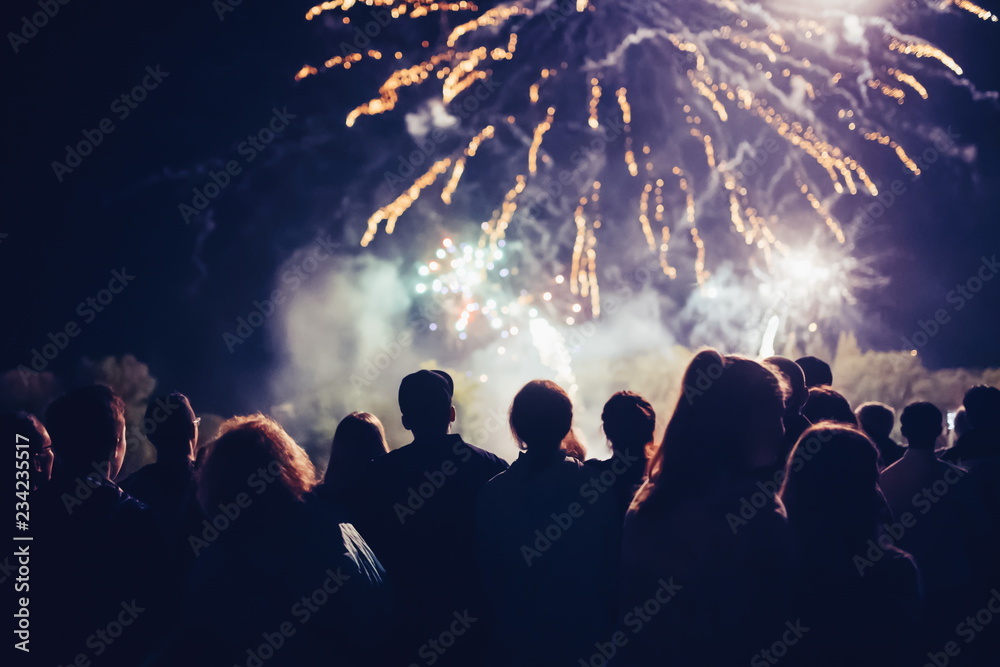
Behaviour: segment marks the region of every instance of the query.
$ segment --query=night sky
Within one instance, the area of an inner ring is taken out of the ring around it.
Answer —
[[[266,408],[274,398],[263,391],[266,376],[282,359],[266,332],[258,332],[231,354],[221,336],[274,288],[276,270],[291,253],[326,231],[352,254],[365,220],[337,216],[368,141],[406,145],[406,135],[370,137],[340,129],[346,111],[365,98],[376,81],[345,77],[297,84],[291,76],[303,65],[331,55],[320,25],[302,19],[309,3],[269,3],[245,0],[220,20],[212,3],[94,3],[72,0],[14,52],[7,37],[2,49],[6,112],[0,259],[4,300],[2,369],[30,363],[31,353],[73,321],[81,330],[46,370],[65,372],[81,358],[131,353],[150,366],[162,389],[179,388],[205,409],[222,414]],[[971,102],[967,91],[958,88],[928,105],[929,121],[954,129],[961,145],[976,147],[975,163],[938,164],[911,186],[860,248],[893,283],[862,295],[860,343],[874,349],[895,349],[939,308],[950,308],[947,292],[977,273],[984,257],[1000,256],[1000,113],[996,102]],[[986,285],[920,353],[929,368],[1000,366],[1000,277]],[[1000,90],[1000,26],[962,17],[920,31],[954,56],[979,91]],[[191,189],[232,159],[241,170],[212,202],[212,212],[186,223],[177,207],[192,200]],[[98,129],[105,117],[115,126],[88,157],[59,181],[50,163],[65,160],[65,146]],[[77,308],[123,270],[135,279],[99,313]],[[252,149],[240,144],[284,109],[295,116],[272,144]],[[4,6],[3,32],[21,31],[21,17],[39,10],[36,3],[17,1]],[[144,81],[154,83],[146,67],[166,74],[133,110],[114,100]],[[982,4],[1000,12],[996,1]]]

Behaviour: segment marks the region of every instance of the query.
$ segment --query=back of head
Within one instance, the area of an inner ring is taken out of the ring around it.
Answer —
[[[403,378],[398,391],[398,400],[404,426],[416,436],[427,435],[431,436],[446,433],[451,420],[451,413],[454,385],[452,378],[444,371],[420,370]]]
[[[787,405],[790,411],[799,412],[809,396],[804,371],[797,363],[785,357],[779,356],[772,356],[763,361],[778,369],[785,378],[789,385],[791,393]]]
[[[801,537],[812,543],[829,541],[829,545],[853,548],[875,536],[883,503],[878,486],[878,453],[872,442],[864,433],[847,425],[822,421],[806,430],[794,448],[786,468],[786,477],[780,493],[793,529]]]
[[[936,441],[943,431],[943,414],[936,406],[928,402],[915,402],[905,407],[900,418],[901,432],[907,440],[911,449],[933,449]]]
[[[878,402],[866,402],[857,408],[855,415],[862,430],[874,440],[888,439],[895,423],[895,411],[888,405]]]
[[[560,386],[550,380],[535,380],[524,385],[514,398],[510,408],[509,421],[512,434],[522,449],[540,453],[553,452],[560,449],[561,444],[571,429],[573,414],[571,399]]]
[[[813,356],[807,356],[796,360],[795,363],[800,366],[804,374],[806,386],[810,388],[813,387],[833,384],[833,380],[831,367],[825,362]]]
[[[274,501],[301,500],[316,484],[315,468],[305,452],[284,430],[277,422],[259,413],[254,415],[233,417],[221,424],[219,437],[209,444],[199,475],[198,498],[206,514],[212,516],[218,513],[221,505],[234,503],[239,494],[246,494],[253,498],[255,505],[266,499]]]
[[[685,373],[681,395],[659,447],[654,452],[649,463],[649,483],[635,499],[634,506],[638,508],[690,495],[715,475],[723,471],[747,471],[762,463],[757,460],[763,450],[767,449],[772,459],[777,453],[783,433],[782,418],[788,389],[783,377],[775,370],[745,357],[720,355],[716,350],[704,350],[695,356]]]
[[[28,449],[32,463],[31,483],[37,487],[48,481],[51,477],[54,458],[51,447],[51,440],[48,432],[44,425],[33,414],[22,412],[3,413],[0,417],[0,437],[4,438],[6,442],[24,442],[23,438],[27,438]]]
[[[621,391],[616,393],[606,402],[601,415],[604,431],[614,450],[639,449],[644,447],[652,441],[655,428],[655,411],[649,402],[638,394],[630,391]]]
[[[89,472],[95,465],[100,466],[111,461],[111,478],[115,476],[120,468],[125,449],[124,436],[125,421],[123,401],[108,386],[96,384],[72,390],[54,400],[47,408],[45,420],[59,465],[71,473]]]
[[[191,444],[192,440],[197,440],[196,416],[187,397],[179,392],[173,392],[167,395],[159,396],[149,403],[144,415],[143,428],[148,438],[157,450],[158,460],[162,461],[167,460],[190,459],[193,455]]]
[[[356,475],[365,464],[387,452],[388,448],[383,425],[374,414],[364,412],[353,412],[344,418],[338,425],[332,441],[330,461],[325,476],[325,481],[346,480]]]
[[[802,413],[810,422],[814,424],[824,421],[833,421],[854,427],[858,427],[858,421],[847,399],[838,392],[827,386],[820,387],[810,387],[809,396],[803,408]]]
[[[962,406],[955,412],[954,421],[954,433],[956,438],[960,437],[971,430],[966,410],[964,406]]]
[[[964,396],[963,403],[970,426],[974,430],[981,430],[992,433],[1000,432],[1000,389],[986,385],[978,385],[968,390]]]

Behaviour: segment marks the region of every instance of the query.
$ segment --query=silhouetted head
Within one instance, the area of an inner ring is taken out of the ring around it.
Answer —
[[[943,414],[936,406],[928,402],[915,402],[905,407],[900,417],[901,433],[907,439],[910,449],[928,449],[933,450],[937,439],[943,432]]]
[[[849,403],[843,395],[827,386],[820,387],[810,387],[809,396],[802,410],[802,414],[813,424],[823,421],[831,421],[857,427],[858,423]]]
[[[169,394],[157,397],[148,404],[143,421],[143,428],[149,440],[156,448],[158,461],[193,461],[197,447],[198,435],[198,420],[186,396],[178,392],[173,392]]]
[[[27,412],[11,412],[0,415],[0,432],[7,443],[14,443],[27,444],[32,467],[31,476],[32,487],[36,489],[42,486],[51,479],[54,457],[49,434],[45,427],[34,415]]]
[[[800,412],[808,397],[808,389],[802,368],[795,362],[785,357],[779,356],[775,356],[765,359],[765,363],[769,364],[779,370],[789,385],[791,393],[786,406],[789,413],[795,414]]]
[[[783,376],[775,369],[744,357],[722,355],[714,350],[703,350],[696,355],[685,372],[681,394],[660,445],[654,451],[648,466],[648,482],[638,494],[633,504],[636,508],[668,504],[698,492],[707,482],[722,473],[731,472],[745,474],[755,467],[772,464],[778,455],[784,431],[782,421],[788,388]]]
[[[386,453],[388,449],[383,425],[377,417],[367,412],[353,412],[342,420],[338,425],[332,441],[330,461],[326,471],[324,481],[328,483],[335,481],[346,481],[356,476],[361,469],[370,461]]]
[[[125,427],[125,407],[123,401],[108,386],[96,384],[72,390],[59,397],[48,406],[45,420],[57,461],[57,472],[61,469],[71,475],[87,474],[106,470],[107,478],[113,480],[120,470],[126,450]]]
[[[974,429],[994,433],[1000,430],[1000,389],[986,385],[978,385],[968,390],[964,396],[963,403],[970,426]]]
[[[786,475],[780,494],[793,532],[813,550],[828,547],[832,551],[852,551],[878,535],[878,523],[885,504],[879,489],[878,452],[869,438],[859,430],[842,424],[822,422],[807,429],[800,438],[792,452],[786,467]]]
[[[895,411],[888,405],[877,402],[867,402],[859,406],[855,412],[856,418],[862,430],[872,439],[877,441],[889,438],[895,423]]]
[[[521,449],[542,453],[558,450],[572,427],[573,410],[570,398],[560,386],[550,380],[535,380],[524,385],[514,398],[510,408],[509,421],[512,434]]]
[[[798,364],[804,373],[806,386],[809,388],[833,384],[833,380],[831,367],[825,362],[813,356],[807,356],[796,360],[795,364]]]
[[[955,413],[954,422],[954,432],[956,439],[967,433],[971,428],[965,407],[961,406]]]
[[[455,384],[449,374],[440,370],[420,370],[403,378],[399,387],[398,400],[404,428],[413,432],[415,438],[434,437],[446,434],[455,418],[455,412],[452,402]]]
[[[637,393],[629,391],[621,391],[614,394],[605,404],[601,415],[604,431],[614,451],[622,451],[631,450],[637,453],[641,452],[652,442],[655,428],[655,411],[649,402]]]
[[[316,471],[307,454],[274,420],[259,413],[254,415],[233,417],[221,424],[219,437],[209,444],[200,471],[198,485],[198,500],[207,516],[217,515],[222,505],[236,503],[238,494],[247,494],[254,504],[273,504],[302,499],[316,484]]]

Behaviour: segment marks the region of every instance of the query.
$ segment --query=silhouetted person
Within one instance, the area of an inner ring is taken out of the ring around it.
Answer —
[[[825,421],[831,421],[858,428],[858,421],[847,399],[838,392],[827,386],[810,387],[808,398],[802,410],[803,415],[813,424]]]
[[[960,406],[955,412],[954,419],[954,425],[950,432],[946,449],[950,449],[954,447],[962,436],[971,430],[966,411],[964,406]]]
[[[779,356],[774,356],[765,359],[765,363],[774,366],[783,375],[789,386],[791,392],[786,401],[783,422],[785,433],[783,440],[782,451],[778,460],[778,468],[783,469],[789,454],[800,436],[810,425],[810,421],[803,416],[802,411],[809,394],[803,370],[797,363],[787,358]]]
[[[968,390],[963,399],[969,430],[963,433],[954,447],[944,453],[942,457],[968,470],[970,479],[974,482],[985,515],[982,541],[975,551],[980,590],[991,590],[1000,586],[1000,479],[1000,389],[991,386],[979,385]],[[976,645],[986,655],[1000,655],[1000,625],[994,623],[977,637]]]
[[[812,666],[879,666],[916,664],[914,642],[919,614],[919,579],[916,566],[906,553],[896,548],[880,529],[885,515],[885,504],[878,487],[877,450],[860,430],[826,421],[805,431],[789,460],[781,496],[803,560],[798,586],[796,616],[809,631],[794,649],[795,663]]]
[[[974,484],[967,471],[938,459],[935,450],[936,442],[943,432],[943,414],[931,403],[919,402],[908,405],[900,415],[901,431],[909,444],[904,456],[882,472],[880,486],[896,521],[906,528],[896,542],[899,547],[912,554],[920,568],[926,601],[928,647],[945,643],[954,629],[953,617],[959,618],[964,606],[974,602],[968,595],[974,591],[974,551],[983,523],[983,508],[979,506]]]
[[[621,516],[627,512],[633,497],[644,479],[647,463],[647,452],[652,449],[656,418],[654,409],[648,401],[638,394],[630,391],[621,391],[614,394],[605,404],[601,415],[604,432],[611,446],[612,456],[606,460],[591,460],[586,463],[595,468],[607,479],[611,479]]]
[[[806,356],[796,360],[795,363],[800,366],[804,374],[807,388],[833,385],[832,371],[830,365],[822,360],[812,356]]]
[[[326,499],[341,505],[345,504],[357,495],[362,474],[369,462],[389,452],[383,425],[375,415],[365,412],[353,412],[340,421],[332,439],[330,458],[322,484],[316,491]]]
[[[194,460],[198,435],[198,420],[187,397],[177,391],[157,398],[149,403],[144,416],[143,427],[147,437],[156,449],[156,461],[143,467],[121,482],[122,488],[150,508],[165,539],[182,562],[178,565],[185,571],[192,557],[187,541],[188,535],[199,528],[203,516],[195,498]]]
[[[457,415],[452,402],[454,385],[450,376],[442,371],[422,370],[404,377],[397,392],[403,426],[412,432],[414,441],[371,462],[364,476],[364,482],[350,508],[358,528],[386,568],[396,593],[403,625],[391,643],[403,665],[426,660],[418,654],[432,655],[437,666],[478,664],[482,658],[485,629],[479,620],[482,604],[475,545],[475,507],[480,489],[494,476],[507,469],[507,464],[496,456],[463,441],[460,435],[448,433]],[[460,631],[452,647],[440,654],[426,643],[453,627]]]
[[[1000,389],[990,386],[980,385],[967,390],[963,402],[969,427],[968,431],[961,436],[955,446],[946,453],[943,458],[963,466],[967,461],[976,466],[976,459],[988,459],[1000,456]]]
[[[901,447],[890,437],[895,421],[895,412],[890,406],[877,402],[866,402],[857,408],[855,415],[861,428],[874,443],[879,453],[879,462],[880,470],[884,469],[899,460],[905,454],[905,449]]]
[[[613,582],[621,523],[612,484],[602,486],[597,471],[563,450],[560,445],[571,427],[573,414],[570,399],[560,387],[551,381],[538,380],[527,383],[516,395],[510,409],[510,428],[523,451],[509,469],[490,480],[479,497],[478,529],[481,572],[491,612],[491,635],[485,663],[497,667],[572,665],[593,651],[594,642],[610,633],[613,621]]]
[[[27,479],[22,475],[16,479],[25,481],[27,487],[17,486],[16,491],[27,490],[36,491],[47,484],[51,478],[54,460],[50,436],[44,425],[32,414],[25,412],[14,412],[0,415],[0,431],[7,442],[15,445],[17,465],[16,470],[27,472]],[[24,448],[16,447],[18,443],[27,446]],[[27,463],[22,465],[22,461]]]
[[[207,518],[200,533],[191,537],[190,546],[198,555],[191,578],[187,612],[188,623],[157,656],[157,665],[254,665],[301,667],[326,665],[369,666],[369,657],[383,639],[390,614],[390,596],[383,578],[384,571],[371,550],[351,524],[339,522],[319,503],[310,501],[310,492],[317,483],[315,470],[305,451],[271,418],[258,414],[231,418],[222,424],[219,437],[210,444],[199,474],[198,499]]]
[[[56,399],[48,408],[45,419],[56,457],[51,481],[33,496],[32,515],[35,540],[31,548],[37,559],[32,561],[32,600],[33,655],[37,652],[41,665],[71,664],[82,653],[93,661],[99,650],[104,664],[138,664],[138,658],[159,628],[162,597],[158,588],[164,569],[160,560],[164,547],[147,508],[121,490],[113,481],[121,469],[126,447],[123,401],[106,386],[93,385],[75,389]],[[108,627],[113,621],[125,626],[118,637],[109,640]]]
[[[785,631],[791,587],[786,574],[795,566],[791,538],[780,506],[757,486],[752,470],[773,462],[781,446],[786,385],[779,375],[753,360],[708,350],[697,353],[685,372],[681,394],[660,445],[651,456],[647,480],[638,492],[625,521],[621,567],[620,628],[627,640],[615,665],[732,665],[749,663],[757,652],[770,645]],[[763,503],[745,510],[755,496],[763,497]]]

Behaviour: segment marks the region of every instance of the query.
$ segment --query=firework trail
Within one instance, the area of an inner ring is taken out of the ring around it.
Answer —
[[[943,86],[967,86],[961,65],[935,45],[848,0],[817,9],[808,3],[699,0],[688,2],[609,0],[523,0],[495,3],[383,0],[334,0],[309,9],[306,19],[325,22],[331,31],[346,30],[374,8],[389,19],[367,50],[352,50],[341,40],[340,53],[319,64],[303,66],[296,79],[365,66],[388,73],[369,99],[360,101],[343,121],[357,132],[376,117],[434,101],[451,114],[447,137],[429,166],[370,216],[359,235],[362,247],[394,232],[421,196],[458,209],[463,220],[462,185],[470,180],[495,187],[494,213],[480,223],[472,254],[492,258],[509,238],[518,241],[525,267],[513,301],[472,295],[512,276],[481,266],[449,276],[465,289],[453,328],[464,335],[475,313],[469,305],[506,302],[500,308],[544,300],[561,304],[557,322],[601,315],[599,251],[608,247],[615,258],[646,253],[655,258],[664,277],[705,291],[722,260],[745,263],[744,277],[764,291],[777,289],[779,301],[849,303],[852,295],[849,231],[834,212],[840,198],[880,194],[874,175],[892,161],[916,177],[922,172],[918,156],[929,138],[905,118]],[[996,23],[993,13],[966,0],[907,3],[905,12],[929,19],[956,12]],[[429,36],[418,49],[397,50],[389,36],[417,20]],[[817,262],[831,264],[812,290],[797,278]],[[539,237],[556,245],[555,261],[530,263],[526,258],[551,254]],[[440,278],[417,285],[422,291],[449,282]],[[455,246],[442,248],[451,263]],[[502,313],[484,319],[503,322]]]

